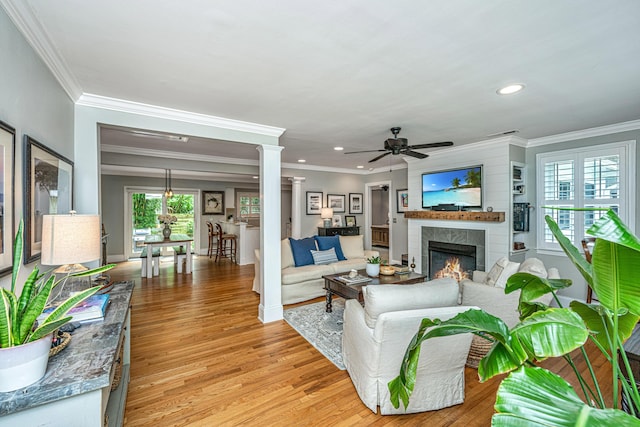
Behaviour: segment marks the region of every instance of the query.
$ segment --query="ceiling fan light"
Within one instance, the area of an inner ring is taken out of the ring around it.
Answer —
[[[512,84],[499,89],[495,92],[500,95],[508,95],[516,93],[521,91],[525,88],[525,84],[521,84],[517,83],[519,84]]]
[[[340,146],[337,146],[335,147],[334,148],[335,151],[340,151],[344,150],[344,148]]]

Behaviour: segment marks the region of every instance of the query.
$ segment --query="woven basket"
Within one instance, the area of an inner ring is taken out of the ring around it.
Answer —
[[[61,334],[61,339],[62,337],[60,344],[56,346],[51,348],[49,351],[49,357],[52,357],[59,353],[65,348],[67,347],[71,340],[71,335],[67,332],[65,332]]]
[[[493,345],[494,343],[480,336],[474,335],[472,341],[466,364],[466,366],[477,369],[479,363],[482,358],[486,355]]]
[[[114,374],[114,378],[111,387],[111,391],[113,391],[119,387],[122,376],[123,355],[124,347],[124,336],[120,347],[118,355],[114,364],[115,373]]]

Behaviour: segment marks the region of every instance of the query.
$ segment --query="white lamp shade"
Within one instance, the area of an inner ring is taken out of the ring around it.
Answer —
[[[101,240],[100,219],[98,215],[82,215],[70,214],[68,215],[43,215],[41,258],[41,265],[60,265],[81,263],[94,261],[100,258],[101,254],[100,244]]]
[[[331,219],[333,216],[333,209],[331,208],[322,208],[321,211],[321,218],[324,219]]]

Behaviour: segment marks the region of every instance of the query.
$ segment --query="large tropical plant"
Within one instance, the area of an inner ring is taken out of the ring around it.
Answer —
[[[511,329],[500,319],[481,310],[470,310],[446,321],[435,319],[423,319],[420,327],[407,349],[399,375],[388,384],[393,405],[398,408],[401,400],[406,408],[415,383],[417,364],[422,343],[430,338],[465,333],[472,333],[494,341],[491,349],[477,367],[481,382],[500,374],[510,373],[498,388],[495,408],[497,412],[492,418],[492,426],[551,426],[640,425],[640,420],[618,409],[620,389],[630,404],[630,412],[637,416],[640,408],[640,395],[631,369],[622,345],[631,334],[640,316],[640,241],[633,235],[612,210],[607,210],[586,233],[596,237],[591,265],[582,257],[579,250],[566,238],[550,216],[545,219],[551,231],[565,252],[598,296],[600,305],[589,304],[573,301],[568,308],[562,308],[555,291],[571,285],[569,280],[542,279],[526,273],[517,273],[509,278],[505,293],[521,290],[519,306],[522,321]],[[608,408],[584,345],[590,339],[604,355],[612,367],[612,407]],[[554,373],[536,366],[536,362],[551,357],[564,357],[577,376],[582,397],[562,378]],[[589,370],[586,379],[576,367],[570,353],[579,348]],[[551,292],[560,308],[551,308],[533,300]]]
[[[73,295],[63,302],[41,322],[37,322],[37,318],[41,315],[50,297],[52,290],[62,283],[68,276],[63,277],[57,281],[55,274],[51,272],[42,274],[36,266],[26,280],[19,297],[15,295],[23,251],[23,225],[22,220],[19,225],[13,248],[14,257],[13,262],[11,289],[0,288],[0,348],[13,347],[37,340],[49,334],[70,321],[72,317],[67,315],[68,311],[98,291],[100,286],[93,287]],[[89,276],[106,271],[115,266],[111,264],[94,269],[69,275],[77,277]]]

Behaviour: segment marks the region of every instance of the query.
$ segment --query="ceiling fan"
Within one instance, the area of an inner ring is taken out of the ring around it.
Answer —
[[[351,154],[373,152],[386,152],[370,160],[369,163],[374,162],[390,154],[396,155],[401,154],[408,155],[420,159],[428,158],[428,155],[412,150],[439,147],[452,146],[453,142],[449,141],[423,144],[413,145],[408,145],[408,140],[405,138],[398,138],[398,135],[401,129],[400,127],[393,127],[389,130],[393,133],[393,138],[388,138],[384,143],[384,149],[349,152],[345,152],[345,154]]]

